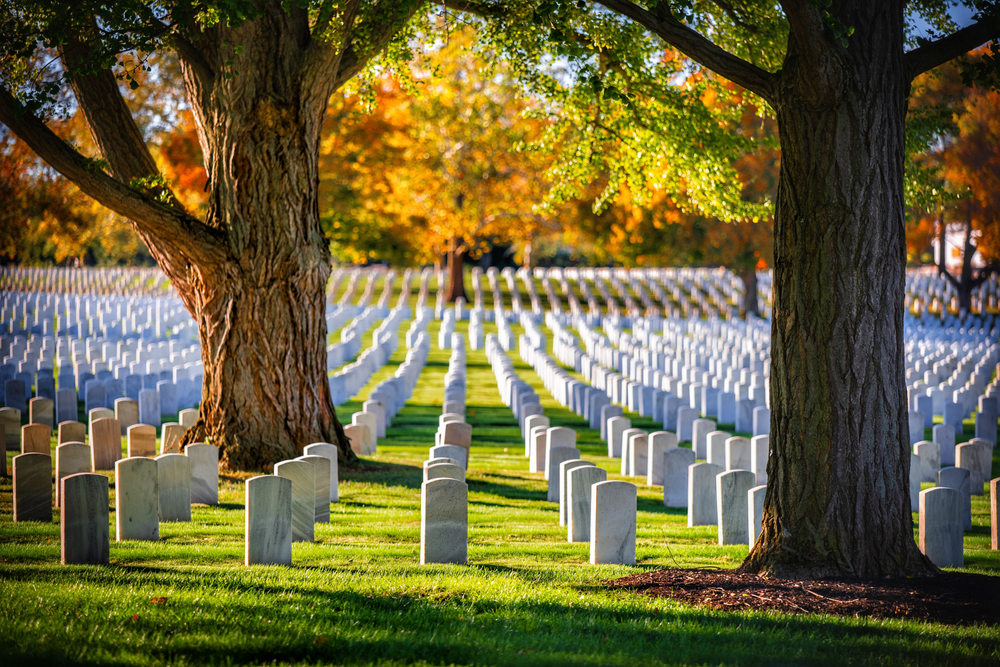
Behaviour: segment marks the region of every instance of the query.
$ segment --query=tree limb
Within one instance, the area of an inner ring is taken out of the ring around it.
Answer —
[[[945,266],[943,261],[939,263],[935,263],[939,271],[939,275],[944,275],[949,282],[957,289],[960,285],[959,281],[953,276],[950,273]]]
[[[106,174],[59,137],[37,117],[27,112],[6,88],[0,87],[0,121],[31,148],[49,165],[80,188],[86,194],[108,208],[129,219],[142,231],[157,239],[166,238],[187,257],[204,265],[211,265],[223,259],[221,235],[183,211],[145,196]]]
[[[716,5],[732,20],[734,24],[744,29],[753,34],[757,34],[760,30],[756,26],[746,23],[740,15],[737,9],[731,3],[724,0],[713,0]]]
[[[121,94],[116,78],[110,69],[104,69],[92,74],[82,74],[80,70],[88,56],[88,47],[82,40],[70,39],[60,47],[60,55],[68,72],[76,99],[88,125],[100,153],[109,162],[113,175],[121,182],[127,184],[133,179],[158,175],[158,168]]]
[[[829,56],[829,48],[826,40],[822,38],[824,26],[822,17],[814,4],[804,0],[782,0],[780,4],[788,20],[792,37],[802,54],[808,68],[814,76],[826,80],[824,74],[826,70],[825,63]]]
[[[600,4],[611,10],[631,19],[649,30],[696,62],[771,102],[776,75],[768,72],[728,52],[665,12],[654,14],[628,0],[595,0]]]
[[[920,74],[950,61],[987,42],[1000,36],[1000,19],[991,19],[987,18],[957,31],[945,37],[923,45],[904,54],[904,62],[907,68],[911,80]]]

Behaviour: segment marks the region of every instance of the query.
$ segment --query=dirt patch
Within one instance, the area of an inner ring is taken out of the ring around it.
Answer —
[[[634,575],[606,582],[609,588],[616,590],[632,590],[645,595],[668,598],[712,609],[729,611],[752,610],[773,610],[792,613],[818,613],[853,617],[902,618],[931,621],[951,625],[1000,625],[1000,576],[963,573],[946,573],[938,577],[905,579],[891,578],[876,580],[831,579],[814,581],[803,581],[769,578],[727,570],[668,569]]]

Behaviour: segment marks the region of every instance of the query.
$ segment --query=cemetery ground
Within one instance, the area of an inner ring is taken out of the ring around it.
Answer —
[[[569,544],[558,522],[558,506],[547,502],[541,473],[529,473],[516,420],[501,401],[484,351],[468,349],[467,421],[474,426],[469,474],[469,565],[419,565],[421,467],[436,430],[449,351],[433,347],[412,399],[394,420],[376,455],[354,469],[340,469],[340,502],[332,505],[330,523],[316,525],[316,544],[295,543],[292,567],[244,566],[244,474],[222,474],[218,507],[194,506],[190,523],[161,523],[159,543],[114,542],[114,492],[111,488],[111,566],[61,566],[59,524],[13,523],[11,478],[0,480],[0,611],[4,628],[0,659],[3,665],[67,662],[94,664],[579,664],[612,665],[675,664],[854,664],[990,665],[1000,662],[1000,629],[997,625],[753,610],[726,611],[608,586],[607,581],[674,568],[732,569],[747,555],[747,546],[717,547],[714,527],[687,528],[685,510],[664,508],[661,488],[639,484],[637,566],[589,566],[587,544]],[[580,452],[620,480],[618,460],[609,459],[598,433],[554,400],[531,368],[512,355],[518,374],[536,387],[552,425],[576,428]],[[1000,552],[990,550],[988,501],[973,497],[973,530],[965,533],[965,572],[1000,577]],[[371,378],[370,387],[391,374],[407,352],[401,345],[388,364]],[[337,408],[342,420],[361,407],[357,399]],[[653,421],[633,415],[634,426],[656,431]],[[440,322],[429,327],[434,340]],[[1000,470],[995,454],[992,477]]]

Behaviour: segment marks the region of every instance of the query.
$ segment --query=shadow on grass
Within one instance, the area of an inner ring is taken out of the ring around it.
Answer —
[[[220,576],[189,570],[122,566],[113,568],[73,569],[89,585],[125,586],[144,597],[111,604],[112,609],[81,609],[80,626],[108,619],[108,613],[133,619],[116,627],[117,642],[109,645],[101,633],[82,632],[71,641],[41,641],[18,628],[18,641],[4,642],[0,648],[5,664],[52,663],[111,664],[141,655],[153,663],[224,664],[300,663],[361,665],[377,662],[510,665],[618,665],[655,663],[836,665],[887,657],[900,664],[989,665],[1000,648],[996,633],[978,632],[956,637],[929,638],[924,624],[879,624],[820,616],[709,612],[676,603],[648,610],[633,593],[608,592],[604,599],[599,584],[576,588],[589,599],[564,603],[524,598],[513,600],[484,599],[479,592],[463,589],[461,580],[386,594],[273,584],[280,569],[235,569]],[[476,569],[518,576],[526,574],[503,566],[485,565],[474,568],[431,566],[425,571],[445,577]],[[24,569],[13,577],[60,584],[63,576]],[[21,613],[21,625],[47,612],[28,605]],[[188,591],[190,596],[147,599],[161,590]]]

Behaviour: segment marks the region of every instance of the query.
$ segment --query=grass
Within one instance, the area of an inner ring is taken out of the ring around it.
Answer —
[[[361,468],[341,472],[340,502],[332,506],[330,524],[316,526],[316,544],[295,544],[292,567],[243,567],[243,474],[223,477],[219,507],[195,506],[191,523],[163,523],[160,543],[112,542],[110,567],[60,566],[58,524],[11,523],[11,480],[0,480],[0,615],[3,619],[0,665],[67,663],[134,665],[380,664],[591,665],[701,664],[706,665],[996,665],[1000,659],[1000,628],[956,627],[907,621],[704,610],[666,600],[603,590],[602,581],[639,571],[671,567],[736,567],[746,555],[747,546],[718,547],[714,527],[687,528],[684,511],[664,508],[660,490],[639,485],[637,566],[589,566],[587,544],[567,544],[555,507],[546,502],[542,475],[528,473],[517,423],[500,399],[483,351],[468,351],[468,420],[475,428],[469,478],[469,565],[418,566],[421,466],[436,428],[449,352],[436,349],[437,322],[429,328],[435,343],[412,400],[396,418],[377,454]],[[522,378],[535,385],[552,424],[576,428],[582,453],[620,480],[618,462],[606,458],[606,446],[582,419],[557,405],[531,369],[510,353]],[[966,570],[1000,575],[1000,556],[989,548],[989,513],[985,498],[974,497],[973,530],[965,535]],[[402,344],[387,366],[373,375],[370,386],[390,375],[406,354]],[[367,389],[338,410],[345,421],[359,407]],[[634,424],[652,430],[653,422],[632,414]]]

